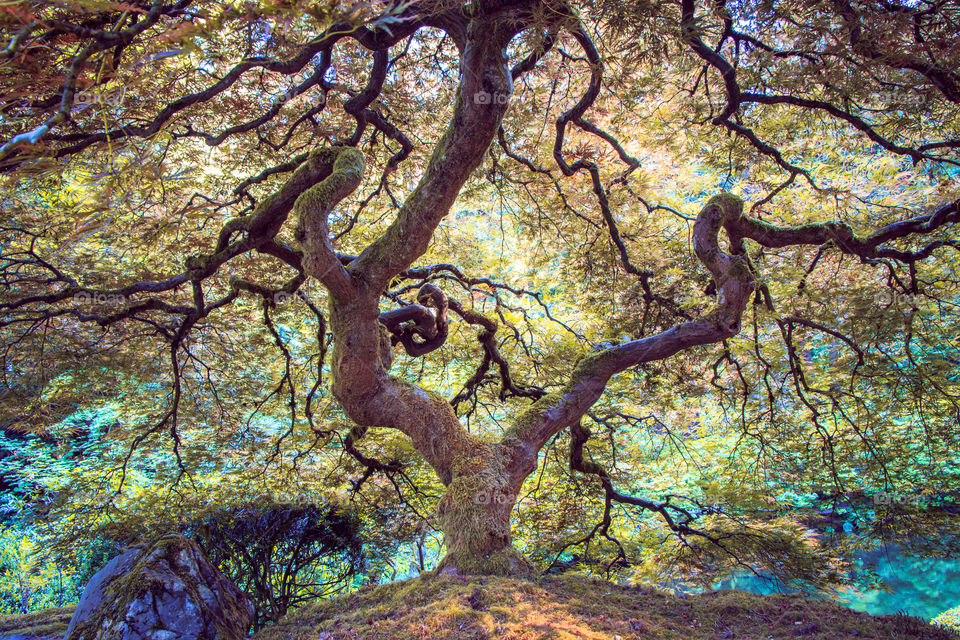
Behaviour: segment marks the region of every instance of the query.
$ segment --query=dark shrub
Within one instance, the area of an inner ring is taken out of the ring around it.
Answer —
[[[359,520],[337,506],[268,503],[226,508],[214,514],[192,528],[194,537],[213,563],[253,600],[257,608],[255,629],[260,629],[279,620],[289,609],[312,599],[341,592],[352,586],[363,565],[362,545],[359,536]]]

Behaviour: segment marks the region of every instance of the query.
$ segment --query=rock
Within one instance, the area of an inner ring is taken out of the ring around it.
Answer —
[[[63,640],[238,640],[245,638],[255,615],[254,606],[241,591],[210,563],[201,550],[190,539],[177,535],[168,535],[151,544],[131,547],[112,560],[92,578],[86,587]]]
[[[104,591],[105,586],[115,578],[126,574],[143,551],[145,545],[135,545],[127,549],[111,560],[99,571],[88,582],[68,627],[66,637],[70,637],[71,633],[76,626],[90,617],[106,598]]]

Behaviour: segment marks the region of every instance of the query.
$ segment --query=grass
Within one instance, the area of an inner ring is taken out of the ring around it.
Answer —
[[[8,615],[0,616],[0,637],[15,635],[29,636],[35,638],[55,638],[59,639],[63,637],[73,614],[75,606],[46,609],[23,615]]]
[[[405,640],[427,638],[433,640],[766,640],[792,639],[807,640],[960,640],[960,634],[930,625],[919,619],[906,616],[870,616],[827,602],[786,595],[761,596],[739,591],[721,591],[686,597],[671,596],[646,587],[624,587],[576,576],[546,578],[533,582],[502,578],[421,577],[404,582],[365,588],[343,597],[306,604],[273,626],[256,634],[253,640]]]

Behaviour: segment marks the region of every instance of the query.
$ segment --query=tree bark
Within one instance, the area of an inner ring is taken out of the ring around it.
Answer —
[[[521,577],[531,577],[534,572],[533,566],[513,545],[510,527],[510,515],[523,481],[534,467],[525,456],[520,456],[517,444],[489,443],[472,438],[467,448],[456,452],[452,461],[452,477],[437,510],[448,553],[438,567],[438,574],[466,575],[475,574]]]
[[[495,12],[470,19],[461,49],[462,76],[451,123],[436,148],[422,178],[384,234],[345,267],[329,243],[327,221],[330,211],[362,182],[364,155],[350,147],[315,151],[310,158],[322,180],[302,193],[293,206],[297,221],[296,236],[304,251],[304,272],[323,283],[330,292],[330,325],[333,335],[332,383],[334,394],[347,416],[361,427],[394,428],[407,435],[447,488],[438,513],[448,553],[439,566],[440,573],[529,576],[534,567],[513,547],[509,517],[524,479],[535,469],[537,453],[554,434],[577,423],[601,395],[609,379],[618,372],[647,361],[663,359],[692,346],[717,342],[739,333],[741,316],[755,287],[742,239],[751,230],[743,223],[743,201],[729,193],[713,197],[698,215],[693,232],[696,255],[712,274],[718,291],[716,306],[703,317],[657,334],[583,356],[563,389],[547,395],[519,415],[500,443],[483,442],[464,429],[451,406],[443,399],[388,373],[392,358],[381,331],[379,301],[390,280],[424,253],[438,224],[450,209],[466,180],[478,166],[502,120],[513,85],[504,51],[519,23]],[[445,313],[445,304],[435,303],[437,315],[427,314],[417,320],[430,339],[429,320]],[[717,242],[721,229],[728,235],[731,253],[722,252]],[[777,230],[763,228],[764,235]]]

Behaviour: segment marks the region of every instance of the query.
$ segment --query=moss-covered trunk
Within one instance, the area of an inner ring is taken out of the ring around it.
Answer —
[[[439,515],[447,553],[439,567],[439,573],[464,575],[473,574],[528,577],[533,573],[532,564],[513,547],[510,526],[510,515],[526,472],[517,468],[515,450],[505,445],[473,441],[468,451],[457,452],[451,466],[452,475],[439,506]]]
[[[297,223],[295,237],[303,253],[302,266],[306,275],[323,283],[329,293],[330,327],[333,335],[332,390],[345,414],[360,427],[391,428],[403,432],[448,488],[440,506],[440,519],[449,552],[440,569],[446,573],[490,573],[516,575],[529,573],[531,564],[512,548],[509,516],[521,483],[535,465],[537,449],[513,437],[499,444],[482,443],[465,430],[448,401],[388,373],[392,362],[391,339],[381,328],[380,300],[393,281],[425,253],[441,220],[448,214],[466,182],[481,163],[502,122],[514,86],[506,46],[530,18],[534,4],[479,3],[445,13],[442,24],[457,25],[451,35],[460,53],[460,82],[449,126],[439,139],[422,176],[385,232],[346,264],[330,242],[328,220],[331,210],[361,185],[365,164],[363,154],[346,146],[313,152],[304,175],[315,183],[298,196],[293,207]],[[378,73],[372,70],[368,93],[375,94],[384,83],[386,62]],[[401,340],[410,355],[420,355],[418,342]],[[361,457],[361,462],[376,470],[384,467]],[[436,326],[436,335],[420,337],[432,341],[446,326]]]

